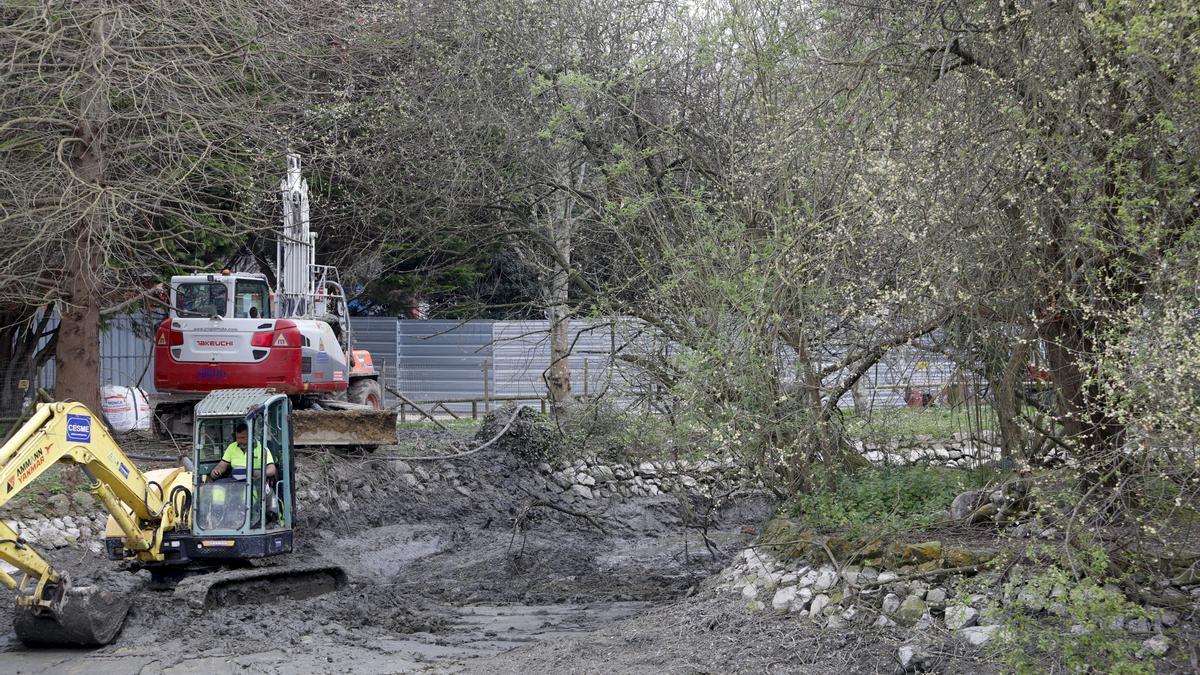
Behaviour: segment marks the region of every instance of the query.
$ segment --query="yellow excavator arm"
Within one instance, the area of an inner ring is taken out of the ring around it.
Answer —
[[[186,523],[186,488],[172,490],[170,486],[190,485],[190,474],[183,468],[176,469],[159,481],[153,480],[137,468],[113,440],[101,420],[80,403],[56,402],[39,405],[35,413],[0,450],[0,507],[17,496],[56,462],[78,466],[91,479],[91,489],[122,531],[127,548],[143,561],[163,560],[159,546],[164,532]],[[24,576],[20,582],[0,571],[0,583],[18,592],[17,606],[53,609],[65,589],[65,581],[46,559],[28,546],[8,525],[0,520],[0,559],[16,567]]]

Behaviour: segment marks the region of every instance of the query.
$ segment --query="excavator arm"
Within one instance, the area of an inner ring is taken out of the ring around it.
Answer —
[[[31,418],[0,449],[0,507],[19,495],[57,462],[79,467],[90,480],[93,492],[122,530],[127,548],[143,561],[162,560],[160,545],[163,532],[183,524],[189,500],[186,490],[163,491],[185,469],[179,468],[160,483],[148,478],[120,449],[99,420],[82,403],[58,402],[40,405]],[[0,583],[17,592],[17,632],[36,631],[34,642],[102,644],[112,639],[124,618],[124,612],[112,597],[96,598],[97,590],[73,588],[67,578],[0,520],[0,557],[24,575],[20,581],[0,571]],[[117,615],[115,628],[111,624],[112,615]]]

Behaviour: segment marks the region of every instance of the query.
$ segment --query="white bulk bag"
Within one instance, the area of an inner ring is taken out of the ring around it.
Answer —
[[[106,385],[101,388],[102,399],[101,408],[104,416],[113,430],[119,432],[126,432],[134,430],[150,430],[150,411],[147,397],[141,389],[121,386]]]

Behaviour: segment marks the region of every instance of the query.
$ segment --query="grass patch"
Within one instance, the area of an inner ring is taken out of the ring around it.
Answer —
[[[854,537],[884,530],[899,531],[926,527],[941,521],[955,496],[964,491],[1000,483],[1001,473],[991,469],[960,469],[912,466],[908,467],[870,467],[840,476],[835,489],[797,496],[791,509],[792,515],[805,526],[824,532],[843,530]]]
[[[461,431],[476,431],[479,427],[482,421],[475,419],[449,419],[447,420],[440,420],[445,426],[452,430]],[[398,422],[397,428],[401,430],[408,429],[437,429],[438,427],[427,419],[423,419],[412,421]]]
[[[978,408],[932,406],[927,408],[896,408],[875,410],[866,415],[858,415],[852,411],[847,411],[844,416],[845,431],[849,437],[859,439],[896,439],[923,436],[935,439],[947,439],[956,434],[992,430],[995,426],[995,417],[989,405]]]

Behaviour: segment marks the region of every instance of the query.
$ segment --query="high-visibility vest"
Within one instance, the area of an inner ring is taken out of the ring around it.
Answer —
[[[246,454],[235,440],[228,445],[221,458],[231,466],[231,476],[236,480],[247,480],[247,463]],[[256,444],[254,468],[261,471],[263,454],[261,444]],[[276,463],[269,448],[266,452],[267,464]]]

